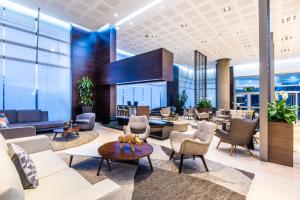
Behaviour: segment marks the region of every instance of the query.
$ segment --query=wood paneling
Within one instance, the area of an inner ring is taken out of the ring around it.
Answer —
[[[161,81],[173,81],[173,53],[170,52],[164,49],[158,49],[153,51],[145,53],[107,64],[105,68],[101,68],[101,74],[103,75],[101,81],[103,85],[110,85],[128,83],[138,82]]]
[[[269,122],[268,125],[268,131],[269,129],[268,138],[268,154],[269,162],[275,163],[288,166],[293,167],[293,124],[282,123],[278,122]]]
[[[73,120],[77,114],[81,113],[81,107],[78,101],[78,94],[76,88],[78,80],[83,76],[87,76],[91,78],[95,84],[95,104],[93,110],[96,114],[97,120],[105,120],[115,115],[115,104],[116,90],[115,86],[103,86],[100,81],[103,77],[101,73],[101,68],[102,68],[109,63],[115,61],[116,57],[116,33],[114,27],[109,27],[103,31],[93,32],[88,32],[76,27],[72,27],[71,34],[71,65],[72,87],[72,114]]]

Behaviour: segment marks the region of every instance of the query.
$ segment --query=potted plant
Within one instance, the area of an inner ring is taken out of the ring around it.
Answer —
[[[178,96],[178,98],[176,100],[176,110],[179,115],[183,115],[185,107],[186,101],[187,103],[188,97],[186,91],[187,90],[183,90]]]
[[[93,96],[94,85],[90,78],[88,77],[83,76],[78,82],[77,89],[79,93],[80,100],[79,102],[82,106],[82,111],[83,113],[87,113],[92,112],[92,108],[94,103]]]
[[[296,107],[287,105],[288,94],[286,92],[282,92],[279,94],[283,97],[279,100],[278,96],[276,96],[275,100],[268,104],[268,122],[269,120],[268,127],[268,155],[269,161],[275,163],[289,166],[293,167],[293,128],[294,130],[293,123],[297,120],[296,111]]]
[[[208,99],[202,99],[202,100],[198,102],[197,106],[197,110],[201,113],[202,112],[210,112],[212,108],[212,104],[210,100]]]

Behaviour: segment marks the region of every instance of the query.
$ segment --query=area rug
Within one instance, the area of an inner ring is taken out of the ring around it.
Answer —
[[[96,176],[99,159],[86,159],[75,157],[73,159],[73,168],[81,174],[86,179],[91,183],[94,184],[104,179],[108,178],[122,186],[122,200],[129,200],[131,199],[136,200],[183,200],[181,199],[196,200],[202,199],[209,200],[245,200],[247,194],[255,174],[240,170],[206,159],[210,172],[206,172],[201,160],[199,158],[194,159],[188,157],[184,160],[182,173],[178,175],[179,157],[175,156],[173,161],[168,160],[172,149],[152,144],[154,148],[154,152],[150,155],[154,169],[153,173],[150,170],[147,159],[141,159],[138,166],[134,164],[115,162],[111,162],[111,169],[110,173],[105,162],[100,172],[100,176]],[[60,154],[67,164],[70,158],[64,154]]]
[[[74,147],[82,145],[88,143],[93,140],[97,138],[99,135],[101,126],[98,122],[97,124],[96,122],[94,130],[90,131],[80,131],[79,134],[79,138],[76,134],[72,134],[69,138],[69,141],[67,142],[65,137],[62,137],[61,134],[57,134],[57,136],[54,140],[54,133],[47,133],[47,135],[51,140],[52,149],[55,151],[58,151]]]

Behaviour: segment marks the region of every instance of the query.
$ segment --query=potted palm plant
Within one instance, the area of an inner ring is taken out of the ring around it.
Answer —
[[[176,110],[178,114],[182,115],[184,113],[185,105],[188,99],[188,94],[187,96],[186,90],[183,90],[178,96],[176,100]]]
[[[82,111],[83,113],[87,113],[92,112],[93,105],[94,103],[93,96],[94,84],[90,78],[88,77],[83,76],[78,82],[77,89],[79,93],[80,100],[79,102],[82,106]]]
[[[210,100],[208,99],[202,99],[202,100],[198,102],[197,107],[198,112],[202,113],[203,112],[210,112],[212,109],[212,104]]]
[[[283,97],[279,100],[278,96],[276,96],[275,100],[268,104],[268,155],[269,161],[275,163],[289,166],[293,167],[293,129],[294,131],[293,123],[297,120],[296,113],[296,107],[287,105],[288,94],[286,92],[282,92],[279,94]]]

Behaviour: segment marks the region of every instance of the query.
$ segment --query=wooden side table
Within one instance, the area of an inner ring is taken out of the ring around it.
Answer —
[[[57,135],[57,134],[61,134],[63,138],[64,135],[66,135],[66,139],[67,143],[71,134],[77,134],[75,135],[79,136],[79,132],[80,128],[79,126],[74,126],[72,127],[71,127],[67,129],[59,128],[60,129],[56,129],[52,130],[56,133],[55,134],[53,139],[55,139]]]

